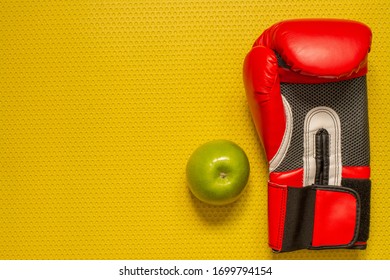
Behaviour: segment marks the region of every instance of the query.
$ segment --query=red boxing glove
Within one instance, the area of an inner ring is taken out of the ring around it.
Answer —
[[[285,21],[274,25],[265,31],[255,42],[244,63],[244,81],[249,105],[254,123],[263,146],[269,163],[268,206],[269,245],[274,251],[281,252],[302,249],[349,248],[362,249],[366,248],[369,230],[370,194],[370,160],[366,78],[367,68],[367,58],[370,48],[372,34],[367,26],[356,21],[342,20],[307,19]]]

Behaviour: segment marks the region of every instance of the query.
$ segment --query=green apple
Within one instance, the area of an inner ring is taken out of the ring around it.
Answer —
[[[188,186],[194,196],[204,202],[215,205],[224,205],[233,202],[239,198],[246,186],[248,181],[250,170],[250,166],[248,158],[242,148],[233,142],[228,140],[216,140],[206,143],[198,147],[192,154],[187,162],[186,171]]]

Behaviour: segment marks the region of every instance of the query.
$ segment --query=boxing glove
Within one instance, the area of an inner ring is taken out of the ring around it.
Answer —
[[[289,20],[278,23],[265,30],[255,42],[245,58],[243,72],[246,94],[253,121],[266,155],[269,169],[268,192],[268,215],[269,245],[276,253],[303,249],[347,248],[366,249],[369,231],[370,209],[370,159],[366,76],[367,70],[367,59],[370,49],[372,34],[368,26],[355,21],[330,19],[304,19],[302,20]]]

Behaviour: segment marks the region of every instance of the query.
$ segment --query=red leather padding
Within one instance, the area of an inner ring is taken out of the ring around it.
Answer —
[[[269,175],[269,180],[274,183],[282,185],[286,185],[296,187],[303,187],[303,168],[299,168],[297,169],[288,171],[280,172],[271,172]],[[342,178],[365,179],[370,179],[370,166],[342,166]]]
[[[278,70],[279,74],[280,82],[288,83],[303,84],[317,84],[333,82],[339,82],[344,80],[348,80],[366,75],[367,73],[367,67],[363,67],[356,72],[351,73],[349,76],[333,77],[322,77],[316,76],[302,75],[302,73],[294,72],[290,69],[281,67]]]
[[[356,195],[350,190],[334,189],[328,190],[324,189],[318,189],[316,194],[314,222],[312,244],[313,247],[330,247],[343,246],[347,247],[352,245],[356,241],[358,228],[357,227],[359,216],[358,211],[360,210],[358,196]]]
[[[274,25],[268,29],[259,37],[254,46],[261,45],[269,47],[279,53],[292,71],[305,75],[320,77],[337,78],[350,76],[358,72],[367,67],[367,55],[370,49],[372,35],[369,27],[361,23],[349,20],[335,20],[331,19],[325,20],[305,19],[284,21]]]
[[[270,181],[280,185],[284,185],[296,187],[302,187],[303,185],[303,168],[298,168],[298,169],[282,172],[271,172],[269,175],[269,179]]]
[[[272,50],[263,46],[259,46],[252,49],[246,57],[243,70],[244,76],[244,80],[248,102],[257,131],[266,153],[268,162],[274,157],[278,150],[282,141],[286,125],[286,120],[282,98],[280,92],[280,86],[278,74],[278,68],[276,56]]]
[[[276,251],[280,251],[282,248],[284,228],[286,212],[287,196],[287,185],[277,185],[270,182],[268,184],[268,208],[269,246]]]
[[[370,177],[370,167],[368,166],[343,166],[342,169],[342,178],[364,179],[369,179]]]

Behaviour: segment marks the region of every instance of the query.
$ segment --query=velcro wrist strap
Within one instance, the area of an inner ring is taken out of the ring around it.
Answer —
[[[281,252],[303,249],[348,248],[355,248],[364,247],[368,237],[369,220],[370,180],[349,180],[342,186],[312,185],[301,188],[275,184],[271,182],[268,185],[269,244],[274,251]]]

